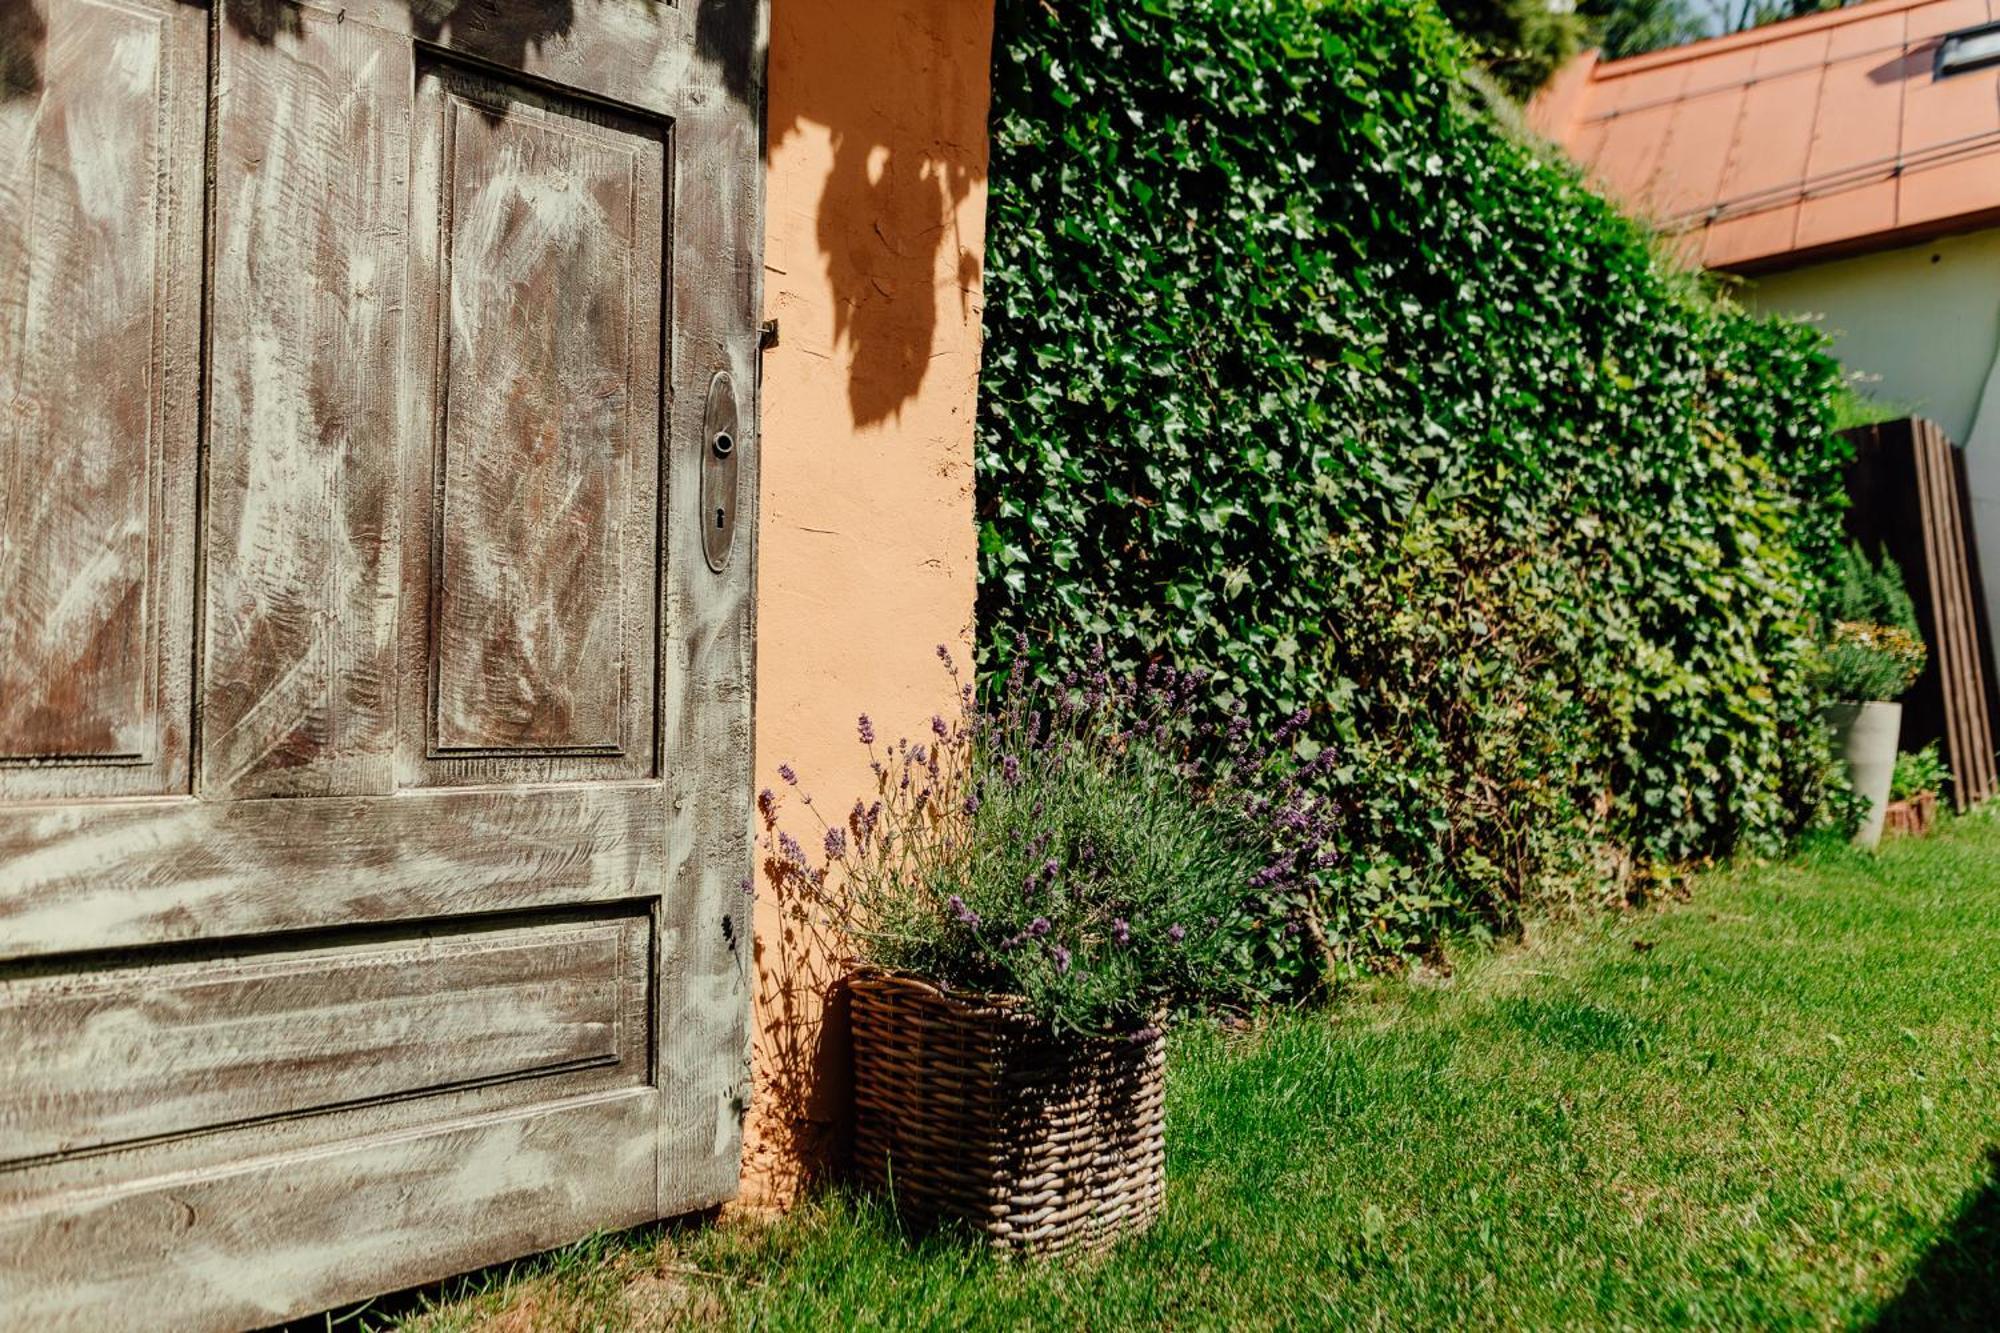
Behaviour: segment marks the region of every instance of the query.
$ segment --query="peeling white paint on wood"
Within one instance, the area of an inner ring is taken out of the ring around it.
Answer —
[[[303,3],[275,0],[33,0],[48,22],[41,92],[0,103],[0,1328],[228,1327],[269,1321],[727,1198],[735,1191],[748,1072],[751,654],[761,178],[757,115],[763,4],[579,0],[556,31],[548,7],[494,1]],[[738,391],[736,555],[719,574],[704,560],[699,522],[705,389],[725,369]],[[197,477],[198,310],[208,309],[206,417]],[[213,142],[211,246],[202,262],[205,144]]]
[[[0,101],[0,321],[0,799],[170,791],[185,783],[186,645],[191,630],[192,534],[166,518],[192,502],[195,313],[198,292],[200,18],[171,5],[62,0],[49,8],[43,95]]]

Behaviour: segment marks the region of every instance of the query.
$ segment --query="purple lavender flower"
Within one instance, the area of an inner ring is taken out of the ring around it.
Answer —
[[[826,855],[829,860],[840,860],[845,854],[847,845],[845,831],[836,827],[830,827],[825,831],[824,844]]]
[[[949,728],[941,715],[934,715],[931,721],[931,729],[935,736],[942,740],[947,738],[949,734]]]
[[[976,793],[968,793],[964,799],[962,808],[966,816],[976,815],[980,807],[980,799]]]
[[[1130,930],[1129,923],[1122,917],[1113,918],[1111,925],[1112,935],[1115,942],[1122,946],[1130,944]]]
[[[779,776],[789,785],[796,786],[798,781],[797,774],[789,763],[781,763],[778,769]]]
[[[947,904],[956,920],[976,929],[981,920],[979,914],[968,906],[960,895],[953,894],[948,897]]]
[[[1051,922],[1046,917],[1036,917],[1029,925],[1025,933],[1030,937],[1039,938],[1048,934],[1051,929]]]
[[[1001,765],[1003,777],[1009,786],[1017,785],[1020,779],[1020,763],[1016,756],[1010,754],[1002,757]]]
[[[1060,945],[1055,945],[1050,948],[1050,953],[1059,974],[1066,974],[1069,970],[1072,962],[1070,951]]]
[[[798,866],[807,866],[807,858],[802,846],[789,832],[781,831],[778,836],[778,844],[781,855],[788,861]]]
[[[754,881],[750,877],[746,876],[740,880],[739,888],[747,896],[754,897],[755,891]]]
[[[869,715],[864,712],[858,716],[858,732],[861,743],[865,745],[872,745],[875,740],[875,730]]]
[[[1181,942],[1185,937],[1187,932],[1184,926],[1177,923],[1170,926],[1166,933],[1169,940],[1175,943]]]

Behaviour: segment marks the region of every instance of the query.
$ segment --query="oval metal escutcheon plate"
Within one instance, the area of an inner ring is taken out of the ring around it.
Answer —
[[[725,568],[732,548],[737,515],[740,444],[738,412],[732,377],[727,371],[718,371],[712,379],[707,398],[703,435],[700,444],[702,450],[700,500],[703,550],[710,569],[719,573]]]

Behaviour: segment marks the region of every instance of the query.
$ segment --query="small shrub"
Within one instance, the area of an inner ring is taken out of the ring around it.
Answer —
[[[1922,672],[1928,653],[1922,641],[1906,630],[1893,626],[1846,621],[1835,624],[1827,642],[1819,648],[1814,658],[1812,677],[1824,698],[1836,702],[1887,701],[1896,699],[1906,692]]]
[[[1940,755],[1938,742],[1932,742],[1916,752],[1900,752],[1894,765],[1889,799],[1897,801],[1907,800],[1925,792],[1941,794],[1950,779],[1949,769]]]
[[[1829,616],[1836,621],[1858,622],[1897,627],[1916,637],[1919,631],[1916,611],[1899,566],[1883,551],[1872,561],[1859,543],[1849,543],[1841,553],[1829,591]]]
[[[960,716],[932,718],[927,735],[885,744],[865,714],[857,724],[877,781],[871,798],[856,799],[843,824],[822,823],[818,855],[778,826],[780,797],[768,789],[760,798],[770,854],[766,867],[786,903],[831,930],[867,964],[907,973],[959,990],[1018,995],[1056,1027],[1091,1033],[1146,1019],[1161,1005],[1245,1004],[1296,987],[1312,961],[1308,943],[1325,938],[1318,912],[1318,880],[1334,861],[1335,806],[1312,789],[1334,762],[1333,750],[1294,765],[1284,747],[1305,719],[1278,726],[1276,746],[1253,750],[1247,720],[1199,734],[1185,720],[1207,678],[1158,667],[1119,680],[1099,666],[1049,689],[1031,686],[1019,657],[993,708],[979,708],[969,686],[960,686]]]
[[[1859,544],[1851,544],[1842,555],[1827,598],[1832,625],[1810,659],[1810,677],[1822,697],[1829,701],[1893,700],[1904,694],[1921,674],[1928,652],[1918,632],[1915,609],[1898,567],[1885,554],[1872,562]]]

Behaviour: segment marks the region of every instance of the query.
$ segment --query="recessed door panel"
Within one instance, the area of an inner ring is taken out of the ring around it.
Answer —
[[[406,487],[432,498],[407,549],[406,705],[426,726],[405,738],[407,784],[646,777],[654,772],[655,658],[661,530],[658,510],[667,127],[440,64],[421,70],[418,93],[419,289],[431,295],[434,332],[412,375],[427,400],[428,435],[414,451]]]
[[[207,558],[201,783],[205,793],[221,797],[325,796],[390,790],[395,706],[393,644],[401,499],[396,467],[406,286],[411,50],[405,40],[316,8],[256,0],[231,0],[216,76],[228,96],[216,125],[207,464]]]
[[[473,1085],[622,1067],[627,1086],[644,1080],[651,943],[648,917],[628,914],[485,928],[447,925],[359,940],[246,950],[221,957],[176,954],[24,979],[0,996],[0,1049],[10,1050],[16,1076],[0,1088],[0,1168],[59,1155],[73,1155],[380,1101],[421,1099]]]
[[[162,793],[185,789],[198,309],[199,164],[203,37],[199,14],[162,0],[55,0],[46,8],[40,86],[0,94],[0,797]]]

